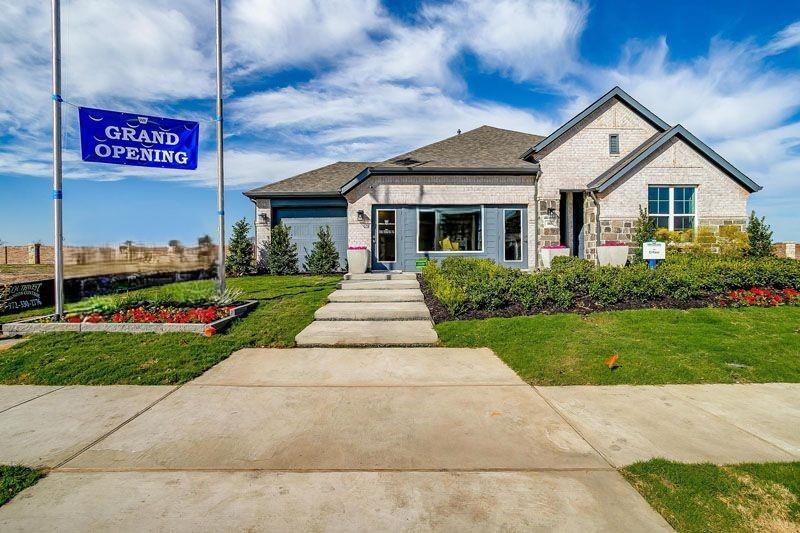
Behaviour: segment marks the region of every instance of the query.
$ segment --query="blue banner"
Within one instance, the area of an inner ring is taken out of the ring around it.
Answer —
[[[141,166],[193,170],[197,168],[199,125],[195,122],[81,107],[79,113],[82,159],[86,161],[135,166]]]

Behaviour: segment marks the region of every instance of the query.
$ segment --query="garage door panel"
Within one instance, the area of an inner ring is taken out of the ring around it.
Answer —
[[[293,207],[289,208],[276,208],[274,215],[275,224],[282,223],[289,228],[290,238],[298,246],[298,267],[303,270],[306,255],[310,253],[317,238],[317,233],[321,227],[328,226],[337,250],[340,256],[340,267],[344,268],[347,248],[347,227],[346,208],[332,207]]]

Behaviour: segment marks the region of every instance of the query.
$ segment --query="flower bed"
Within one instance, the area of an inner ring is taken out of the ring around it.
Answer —
[[[500,266],[488,260],[456,257],[448,258],[439,263],[432,262],[422,271],[423,289],[435,321],[457,318],[481,318],[491,316],[511,316],[547,312],[588,312],[601,309],[627,309],[648,307],[679,308],[719,305],[723,297],[741,289],[780,291],[784,303],[796,303],[796,299],[786,299],[800,288],[800,262],[776,258],[738,259],[710,256],[673,255],[653,270],[641,263],[626,267],[596,266],[587,261],[571,257],[557,257],[549,270],[529,274]],[[746,306],[748,299],[743,296],[741,300]]]
[[[49,315],[3,325],[2,329],[5,334],[24,334],[57,331],[69,331],[82,332],[97,331],[135,333],[150,332],[191,332],[210,336],[223,330],[236,318],[244,315],[256,305],[258,301],[244,301],[226,305],[186,306],[176,305],[144,304],[103,311],[90,310],[73,312],[66,314],[63,321],[56,320],[54,315]]]
[[[781,290],[774,290],[770,288],[760,287],[755,287],[748,289],[731,290],[728,294],[720,298],[720,305],[724,306],[737,307],[757,306],[764,307],[772,307],[782,305],[800,305],[800,291],[790,288],[785,288]]]

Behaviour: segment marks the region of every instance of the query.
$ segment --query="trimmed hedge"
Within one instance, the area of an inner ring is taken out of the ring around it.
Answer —
[[[527,273],[503,267],[487,259],[452,257],[444,259],[441,263],[429,262],[422,272],[424,280],[433,294],[450,314],[456,317],[472,310],[489,311],[521,306],[523,312],[601,309],[621,305],[643,306],[650,303],[665,302],[686,303],[722,296],[731,290],[751,287],[800,288],[800,261],[774,258],[729,258],[716,255],[673,254],[653,270],[641,263],[626,267],[596,266],[588,261],[572,257],[555,257],[551,269],[535,273]]]

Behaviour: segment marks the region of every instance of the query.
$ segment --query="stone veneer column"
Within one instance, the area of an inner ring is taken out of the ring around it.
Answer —
[[[271,237],[271,203],[269,199],[255,199],[255,219],[254,223],[255,237],[255,251],[257,264],[261,267],[266,262],[266,249]]]

